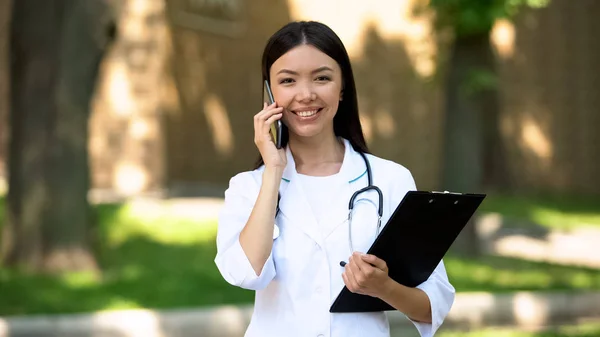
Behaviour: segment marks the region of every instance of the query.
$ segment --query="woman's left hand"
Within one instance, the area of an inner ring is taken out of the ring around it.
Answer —
[[[388,275],[388,268],[386,262],[373,255],[365,254],[354,252],[345,266],[344,272],[342,275],[346,287],[352,292],[381,298],[387,288],[390,279]]]

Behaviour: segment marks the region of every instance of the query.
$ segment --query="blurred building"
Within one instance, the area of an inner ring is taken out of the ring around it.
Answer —
[[[162,191],[178,194],[220,193],[235,173],[251,169],[258,155],[254,145],[252,117],[262,106],[260,57],[267,38],[289,20],[317,20],[326,23],[340,35],[350,53],[357,83],[361,117],[370,148],[377,155],[399,162],[411,170],[420,189],[439,188],[444,118],[442,108],[442,81],[436,77],[437,60],[444,57],[446,39],[434,33],[429,14],[417,15],[412,10],[417,0],[372,1],[268,0],[124,0],[119,3],[118,40],[104,62],[90,124],[93,184],[95,189],[127,194]],[[523,12],[514,23],[498,22],[491,37],[500,63],[501,127],[508,157],[511,181],[517,190],[600,193],[600,180],[593,179],[600,168],[600,134],[595,131],[600,125],[600,95],[596,94],[600,79],[600,41],[595,33],[600,32],[600,2],[596,0],[553,0],[547,9]],[[6,39],[6,0],[0,0],[0,71],[0,117],[7,115]],[[5,143],[6,125],[4,121],[0,126],[0,134]],[[6,152],[1,148],[0,161]]]

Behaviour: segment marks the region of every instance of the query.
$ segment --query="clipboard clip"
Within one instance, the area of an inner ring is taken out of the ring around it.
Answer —
[[[444,192],[438,191],[431,191],[431,193],[440,194],[446,194],[459,195],[463,195],[462,193],[456,192],[442,191]]]

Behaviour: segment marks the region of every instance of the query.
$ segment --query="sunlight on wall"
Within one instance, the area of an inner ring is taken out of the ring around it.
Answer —
[[[114,113],[124,117],[132,114],[136,104],[131,92],[131,82],[128,75],[128,72],[125,65],[120,62],[114,62],[111,67],[107,67],[108,71],[106,83],[108,92],[107,97],[108,100],[112,106]]]
[[[501,130],[505,137],[514,138],[518,139],[519,146],[527,152],[525,153],[533,154],[538,162],[544,165],[549,165],[554,155],[554,149],[551,141],[545,130],[546,128],[537,121],[527,109],[523,109],[523,112],[513,115],[515,116],[506,115],[502,117],[501,123]],[[531,111],[539,110],[541,108],[534,103],[530,103]]]
[[[126,195],[130,195],[138,193],[144,190],[147,184],[148,179],[147,174],[144,169],[137,165],[129,163],[119,163],[116,168],[114,176],[114,186],[116,186],[118,192],[122,193]]]
[[[218,152],[220,154],[226,157],[230,156],[233,152],[234,148],[234,143],[232,130],[227,111],[224,104],[219,97],[213,94],[208,94],[204,101],[204,110],[208,124],[212,134],[214,145]]]
[[[161,0],[161,1],[136,0],[135,0],[128,0],[127,6],[127,10],[132,14],[130,15],[136,16],[143,17],[149,13],[156,12],[162,12],[165,7],[165,2]]]
[[[160,92],[161,96],[161,103],[164,110],[168,113],[182,113],[181,104],[178,89],[176,85],[175,80],[173,76],[165,76],[164,80],[160,84],[161,88]]]
[[[538,122],[533,119],[530,115],[525,114],[522,118],[521,127],[521,134],[520,136],[522,145],[531,151],[540,159],[547,163],[552,159],[553,153],[552,144],[542,129]]]
[[[136,139],[143,139],[148,138],[151,134],[150,128],[149,124],[145,121],[140,119],[135,119],[130,123],[129,130],[132,137]]]
[[[89,149],[92,156],[103,152],[108,150],[107,141],[105,138],[97,137],[90,137],[89,142]]]
[[[406,49],[413,67],[420,76],[425,77],[431,76],[436,70],[435,58],[437,53],[437,48],[429,15],[414,16],[412,10],[415,5],[421,2],[420,0],[383,0],[377,1],[349,0],[315,1],[288,0],[292,20],[314,20],[323,22],[332,28],[340,37],[344,43],[351,57],[360,57],[365,41],[365,33],[369,26],[375,27],[383,39],[403,39],[406,44]]]
[[[159,126],[157,125],[158,121],[148,118],[143,118],[139,117],[132,120],[129,125],[129,133],[133,139],[139,140],[143,140],[154,139],[159,136]]]
[[[497,52],[500,57],[504,59],[509,59],[514,55],[516,34],[514,24],[507,20],[497,20],[495,23],[491,33],[491,41],[494,48]]]
[[[381,109],[375,112],[375,118],[378,134],[378,136],[385,138],[392,138],[396,131],[396,126],[394,118],[388,110]]]
[[[511,171],[519,175],[518,179],[524,184],[530,184],[534,186],[549,186],[561,188],[571,184],[573,177],[568,165],[560,165],[561,159],[555,144],[557,135],[553,131],[556,123],[554,119],[555,113],[539,96],[533,91],[526,95],[527,99],[516,101],[505,108],[505,112],[501,118],[501,129],[502,137],[510,142],[510,146],[519,159],[510,162]]]
[[[375,132],[378,137],[391,139],[397,131],[396,121],[392,115],[389,110],[380,108],[371,115],[363,114],[360,115],[360,120],[363,132],[363,133],[368,144],[373,138]]]
[[[360,118],[360,123],[361,123],[364,136],[367,143],[371,142],[373,135],[373,125],[371,117],[367,115],[363,114],[361,114],[359,118]]]

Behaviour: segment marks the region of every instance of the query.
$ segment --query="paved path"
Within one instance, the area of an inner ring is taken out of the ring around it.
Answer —
[[[91,314],[19,317],[0,319],[0,337],[168,337],[241,337],[249,321],[252,311],[252,306],[221,306],[217,307],[188,310],[173,310],[165,311],[137,310],[117,311]],[[564,323],[574,323],[583,318],[591,318],[600,319],[600,292],[575,293],[563,293],[520,292],[509,294],[471,293],[459,293],[449,315],[442,329],[474,329],[486,326],[498,326],[507,325],[523,328],[529,328]],[[394,335],[402,331],[413,331],[412,324],[404,316],[397,312],[390,312],[388,316]]]

